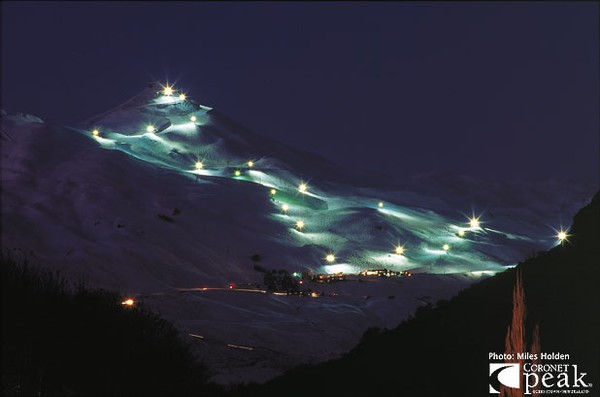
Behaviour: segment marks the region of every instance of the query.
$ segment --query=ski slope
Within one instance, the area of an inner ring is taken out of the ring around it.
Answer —
[[[168,96],[156,82],[130,100],[77,126],[52,126],[31,115],[2,115],[2,247],[25,254],[32,260],[57,268],[70,277],[84,279],[94,286],[123,291],[174,321],[198,351],[199,356],[213,369],[215,382],[264,381],[295,365],[334,357],[352,348],[369,326],[393,327],[423,304],[452,296],[471,283],[513,265],[533,253],[557,244],[556,233],[594,193],[594,186],[573,182],[544,181],[534,184],[482,181],[438,172],[403,180],[345,172],[322,158],[288,147],[247,130],[209,107],[183,96],[175,89]],[[320,293],[314,298],[230,289],[228,284],[262,286],[263,276],[254,266],[298,272],[359,274],[362,270],[382,268],[412,272],[413,277],[361,278],[335,283],[318,283],[305,280],[304,286]],[[395,253],[398,246],[404,247],[402,255]],[[469,225],[477,217],[479,225]]]

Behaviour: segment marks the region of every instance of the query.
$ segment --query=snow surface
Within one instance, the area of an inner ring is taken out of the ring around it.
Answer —
[[[414,312],[419,305],[452,296],[471,283],[514,265],[532,253],[556,245],[554,228],[567,227],[572,215],[590,200],[595,187],[574,182],[541,182],[533,184],[481,181],[440,172],[402,180],[348,174],[313,154],[295,150],[246,130],[209,107],[188,99],[162,96],[156,84],[121,105],[85,122],[77,128],[47,125],[33,115],[2,115],[2,247],[25,253],[31,260],[57,268],[70,277],[87,279],[94,286],[118,290],[136,298],[176,323],[212,371],[216,382],[265,381],[298,364],[333,358],[351,349],[369,326],[392,327]],[[413,277],[363,278],[328,284],[305,281],[304,286],[323,294],[318,298],[279,295],[228,288],[229,283],[262,285],[262,274],[255,270],[251,255],[259,256],[262,268],[321,273],[357,273],[366,269],[385,268],[397,271],[411,270]],[[481,229],[469,230],[468,216],[481,216]],[[328,266],[324,257],[334,252],[337,262]],[[405,256],[394,254],[396,244],[405,246]],[[299,219],[306,223],[302,232],[293,227]],[[308,183],[307,193],[298,192],[299,183]],[[459,229],[467,232],[466,238],[457,237]],[[205,166],[199,171],[194,166],[198,160]],[[146,131],[148,124],[155,128],[154,134]]]

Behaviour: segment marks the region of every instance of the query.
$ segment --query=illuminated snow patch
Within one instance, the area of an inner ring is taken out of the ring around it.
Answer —
[[[435,249],[424,248],[423,251],[425,251],[427,253],[434,255],[446,255],[448,252],[442,249],[434,250]]]
[[[102,138],[104,137],[98,136],[93,136],[93,139],[101,145],[104,146],[114,145],[115,141],[112,139]]]
[[[323,266],[327,274],[333,274],[338,273],[351,274],[358,273],[359,269],[356,267],[349,264],[332,264],[334,265],[329,265]]]
[[[182,123],[179,123],[173,124],[163,131],[164,132],[177,133],[181,133],[180,132],[188,134],[192,132],[196,132],[197,130],[196,124],[193,122],[186,122]]]
[[[172,96],[162,96],[160,97],[159,97],[154,100],[155,104],[161,105],[162,104],[172,104],[178,102],[178,99],[177,99]]]
[[[404,213],[396,210],[385,209],[383,208],[379,208],[378,211],[384,214],[396,217],[401,219],[415,221],[420,219],[418,218]]]
[[[498,273],[498,271],[488,270],[482,270],[480,271],[472,271],[467,273],[474,276],[492,276]]]
[[[371,258],[375,261],[379,263],[383,264],[387,266],[405,266],[409,264],[409,260],[407,257],[395,254],[386,254],[382,255],[372,255]]]

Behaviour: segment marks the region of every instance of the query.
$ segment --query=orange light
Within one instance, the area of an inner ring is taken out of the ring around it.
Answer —
[[[121,302],[122,305],[127,306],[132,306],[136,303],[135,302],[132,298],[129,298]]]

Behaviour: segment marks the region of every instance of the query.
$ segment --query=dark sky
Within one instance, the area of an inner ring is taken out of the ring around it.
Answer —
[[[29,112],[48,120],[67,124],[78,122],[114,106],[145,88],[149,79],[170,80],[202,103],[216,108],[256,132],[322,155],[351,169],[362,167],[405,175],[435,170],[449,170],[489,178],[547,179],[572,177],[597,183],[599,176],[599,85],[598,2],[500,3],[303,3],[95,2],[2,2],[2,107],[9,112]]]

